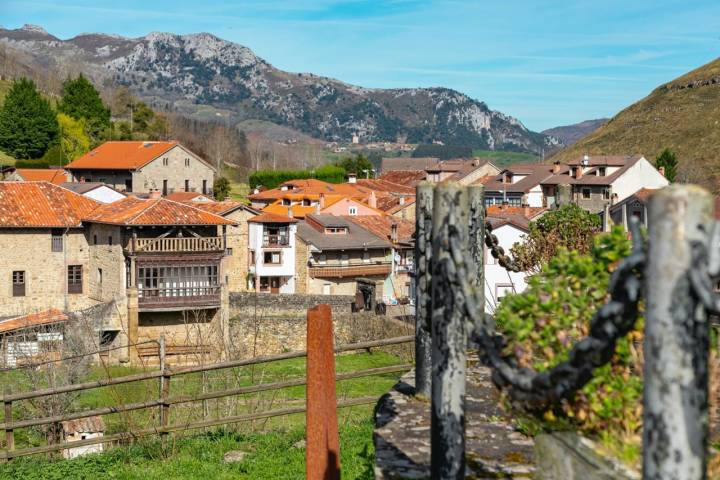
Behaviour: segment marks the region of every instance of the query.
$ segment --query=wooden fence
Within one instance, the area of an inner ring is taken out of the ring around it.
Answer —
[[[243,395],[306,385],[306,378],[259,384],[193,395],[169,396],[171,379],[182,375],[262,364],[284,360],[306,357],[308,352],[303,351],[256,357],[249,359],[228,361],[207,365],[168,368],[163,361],[164,342],[160,342],[161,368],[155,371],[112,378],[107,378],[76,384],[25,392],[9,393],[1,397],[4,407],[4,422],[0,424],[0,429],[5,431],[6,445],[0,456],[3,461],[17,457],[52,452],[90,445],[127,441],[140,437],[158,435],[164,439],[169,433],[302,413],[307,409],[303,406],[284,408],[179,424],[170,424],[170,410],[173,405],[198,402],[232,396]],[[160,424],[153,427],[117,433],[78,441],[57,443],[15,450],[14,434],[17,429],[56,424],[60,422],[158,407]],[[83,391],[98,388],[144,381],[158,379],[159,398],[133,403],[128,403],[59,415],[17,420],[13,420],[13,406],[19,402],[47,396]],[[414,342],[414,335],[343,345],[333,349],[337,353],[355,351],[410,343]],[[412,364],[400,364],[339,374],[335,378],[339,381],[383,374],[406,372],[413,368]],[[377,396],[347,399],[337,403],[338,408],[377,403]]]

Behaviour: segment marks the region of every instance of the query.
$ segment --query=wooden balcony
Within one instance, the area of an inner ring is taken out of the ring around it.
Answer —
[[[126,248],[129,253],[168,253],[191,252],[215,252],[224,251],[225,247],[224,237],[164,237],[162,238],[139,238],[131,239]]]
[[[140,311],[162,311],[185,310],[204,309],[219,308],[221,301],[221,286],[217,286],[189,287],[167,288],[148,288],[138,289],[138,307]]]
[[[310,276],[314,278],[343,278],[364,276],[377,275],[387,275],[391,273],[391,267],[390,263],[385,263],[381,264],[359,264],[337,265],[314,265],[309,268]]]

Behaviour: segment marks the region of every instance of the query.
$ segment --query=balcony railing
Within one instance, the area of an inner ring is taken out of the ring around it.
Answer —
[[[263,247],[284,246],[289,246],[289,237],[286,235],[267,235],[263,237]]]
[[[374,264],[362,264],[353,263],[345,265],[338,264],[326,265],[319,265],[315,264],[310,267],[310,276],[314,278],[343,278],[372,275],[385,275],[390,274],[392,269],[390,263]]]
[[[215,308],[220,306],[221,298],[220,286],[216,286],[159,288],[144,288],[138,290],[138,306],[141,311],[156,310],[181,309],[206,308]]]
[[[178,252],[211,252],[224,251],[225,247],[224,237],[164,237],[162,238],[139,238],[131,239],[127,248],[130,252],[137,253],[155,253]]]

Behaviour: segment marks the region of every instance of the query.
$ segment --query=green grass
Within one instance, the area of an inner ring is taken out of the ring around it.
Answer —
[[[180,480],[199,479],[205,480],[216,479],[270,479],[275,480],[304,478],[305,464],[305,450],[293,445],[305,436],[302,426],[290,429],[263,434],[245,431],[216,430],[195,436],[171,440],[168,444],[168,450],[164,453],[158,441],[142,442],[132,446],[115,448],[103,454],[91,455],[72,460],[55,461],[44,458],[27,458],[14,460],[0,467],[0,479],[50,480],[89,479],[138,479],[157,480],[176,479]],[[371,479],[374,456],[372,441],[373,424],[369,417],[356,421],[344,422],[341,411],[340,420],[341,466],[343,479]],[[223,463],[223,455],[229,450],[240,450],[249,453],[242,462],[231,464]]]
[[[499,151],[479,150],[473,150],[473,156],[474,156],[488,159],[497,166],[501,168],[511,165],[511,164],[524,163],[540,162],[540,157],[536,155],[528,153]]]
[[[245,203],[248,203],[247,195],[249,194],[249,186],[245,183],[231,181],[230,184],[231,186],[229,196],[230,199]]]

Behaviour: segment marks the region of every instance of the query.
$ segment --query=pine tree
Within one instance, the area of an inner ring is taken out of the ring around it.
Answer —
[[[663,167],[665,176],[670,183],[674,182],[677,174],[677,170],[678,162],[676,155],[670,149],[666,148],[656,159],[655,164],[657,168]]]
[[[14,82],[6,97],[3,105],[0,109],[0,150],[18,159],[30,159],[42,157],[57,137],[58,126],[55,114],[48,101],[42,97],[31,80],[24,78]]]
[[[94,143],[100,142],[105,136],[106,131],[110,128],[110,110],[103,102],[98,91],[95,88],[83,75],[79,75],[76,79],[69,79],[64,82],[63,87],[61,100],[58,105],[59,112],[66,114],[77,120],[85,119],[86,131]]]

